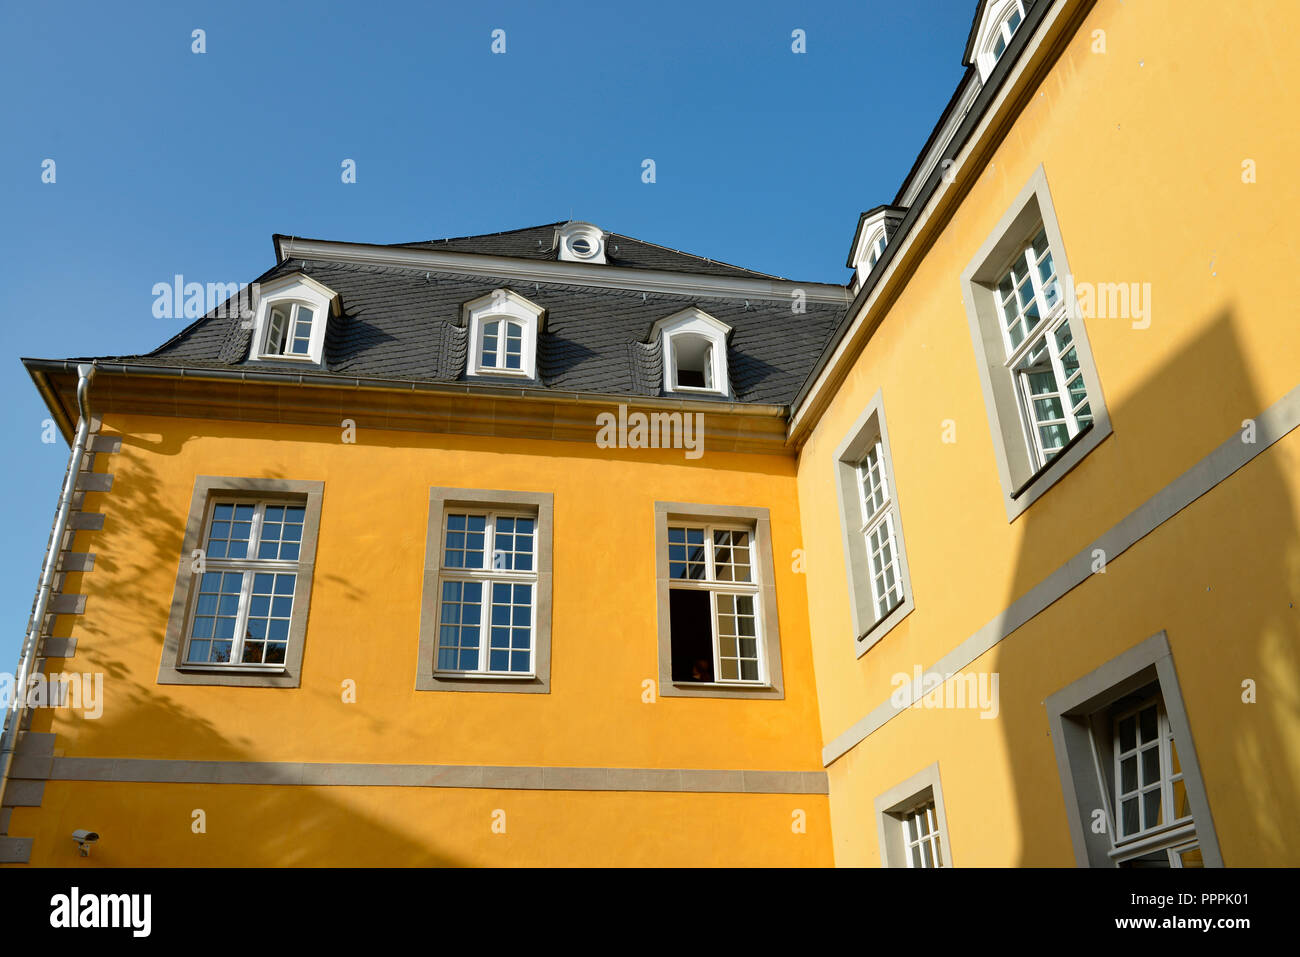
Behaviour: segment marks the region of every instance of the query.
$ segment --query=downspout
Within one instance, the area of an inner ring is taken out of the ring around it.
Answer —
[[[53,529],[42,571],[34,610],[22,650],[18,672],[13,687],[13,699],[10,703],[8,720],[0,747],[0,805],[8,783],[18,732],[26,714],[27,683],[34,666],[37,648],[45,617],[52,597],[55,574],[70,516],[77,480],[87,443],[90,426],[89,387],[95,372],[94,364],[78,364],[77,402],[79,418]]]

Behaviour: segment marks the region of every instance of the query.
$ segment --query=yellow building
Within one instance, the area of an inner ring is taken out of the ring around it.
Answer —
[[[982,0],[963,56],[969,70],[897,196],[859,218],[846,286],[793,282],[654,246],[581,221],[433,243],[387,246],[276,237],[277,263],[256,282],[147,356],[24,361],[73,452],[24,661],[35,678],[5,737],[1,859],[39,865],[1257,865],[1300,862],[1300,676],[1296,603],[1300,555],[1300,333],[1284,307],[1297,189],[1286,165],[1300,138],[1285,118],[1299,71],[1279,6],[1022,0]]]

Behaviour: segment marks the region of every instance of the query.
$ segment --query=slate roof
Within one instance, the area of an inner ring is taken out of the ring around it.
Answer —
[[[782,278],[671,249],[620,234],[606,232],[605,237],[607,264],[621,267],[673,271],[693,274],[768,279]],[[566,223],[558,222],[549,224],[483,235],[410,243],[392,244],[399,247],[425,248],[527,259],[556,261],[554,242],[556,230]]]
[[[147,355],[98,358],[135,364],[235,370],[250,369],[425,382],[475,382],[549,390],[635,396],[662,395],[662,359],[659,347],[648,343],[651,327],[660,319],[694,305],[734,328],[727,344],[733,402],[789,405],[844,313],[847,304],[807,301],[804,313],[794,313],[790,298],[766,299],[650,292],[576,284],[512,280],[511,276],[466,275],[438,269],[294,259],[279,264],[258,279],[263,283],[299,270],[339,294],[343,315],[330,318],[321,365],[249,359],[251,331],[228,304],[199,320]],[[504,286],[546,309],[545,324],[538,339],[537,379],[520,381],[465,374],[469,332],[461,323],[461,305]],[[460,243],[481,251],[524,248],[552,226],[432,244],[449,249]],[[640,269],[657,257],[686,256],[645,243],[635,247],[620,240],[622,250],[634,249]],[[763,275],[725,267],[752,279]],[[248,290],[239,297],[248,306]]]

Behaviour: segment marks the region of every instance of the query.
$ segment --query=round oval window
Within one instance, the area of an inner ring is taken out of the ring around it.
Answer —
[[[579,236],[570,240],[569,245],[572,252],[576,255],[585,258],[594,254],[595,248],[591,240],[585,237]]]

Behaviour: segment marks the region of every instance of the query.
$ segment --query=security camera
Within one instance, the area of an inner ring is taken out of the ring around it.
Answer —
[[[98,841],[100,836],[97,832],[83,829],[73,831],[72,836],[73,840],[78,844],[81,856],[85,857],[89,855],[90,845]]]

